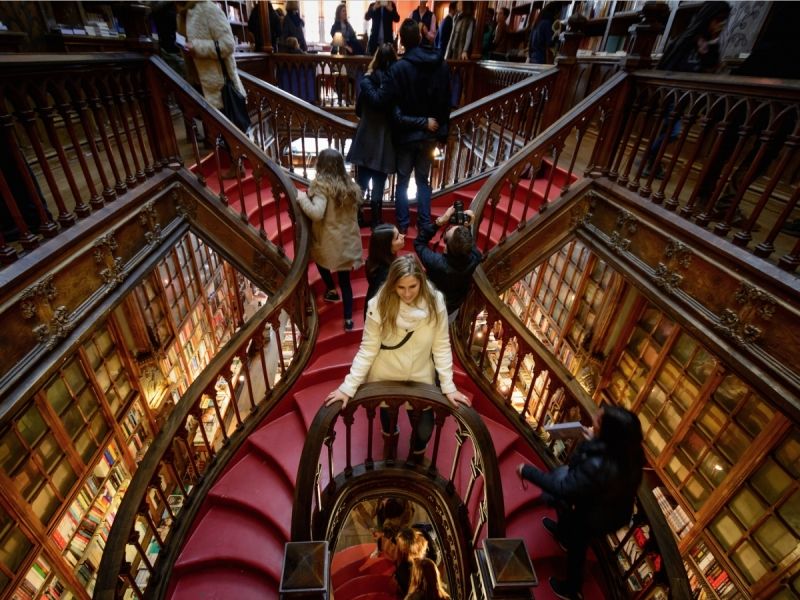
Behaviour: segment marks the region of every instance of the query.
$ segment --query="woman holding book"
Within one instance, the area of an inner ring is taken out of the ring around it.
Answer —
[[[637,416],[623,407],[606,406],[596,413],[593,425],[593,436],[580,444],[572,455],[566,469],[544,472],[532,465],[520,464],[516,470],[521,479],[532,482],[555,499],[559,521],[543,518],[543,525],[567,550],[567,580],[561,580],[551,577],[550,584],[556,594],[563,598],[578,598],[580,594],[585,556],[590,540],[615,531],[629,522],[632,515],[633,503],[641,480],[644,461],[641,426]]]

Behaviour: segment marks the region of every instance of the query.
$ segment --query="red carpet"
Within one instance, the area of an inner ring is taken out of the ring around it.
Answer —
[[[175,600],[277,598],[284,544],[288,541],[295,477],[306,430],[327,393],[337,386],[347,372],[361,338],[363,299],[366,289],[363,268],[353,274],[355,331],[343,332],[341,303],[327,304],[321,300],[322,289],[315,266],[309,267],[309,275],[315,283],[321,327],[315,353],[299,380],[269,418],[253,433],[210,492],[186,540],[174,567],[167,596]],[[541,584],[534,592],[538,600],[554,599],[546,577],[563,572],[565,555],[541,526],[541,518],[552,514],[552,510],[540,503],[538,490],[532,486],[523,492],[514,469],[522,461],[542,464],[510,428],[504,425],[499,414],[457,364],[457,386],[473,398],[473,405],[482,415],[493,437],[501,469],[507,520],[507,536],[524,538]],[[348,548],[333,556],[332,575],[337,600],[393,599],[392,566],[382,559],[369,559],[373,544]],[[591,561],[583,595],[588,599],[604,598],[599,582],[599,567]],[[242,190],[251,224],[260,221],[254,197],[254,187],[245,182]],[[441,214],[456,196],[450,195],[435,200],[433,214]],[[515,228],[523,208],[514,204],[508,220],[509,228]],[[226,190],[232,204],[238,195],[234,180]],[[267,205],[261,211],[268,218],[275,218]],[[501,233],[498,225],[491,229],[492,238]],[[537,190],[543,183],[537,179],[530,188]],[[336,465],[345,463],[337,450]],[[407,239],[405,251],[412,251],[411,239]],[[466,481],[466,472],[456,482],[458,486]],[[364,455],[364,448],[355,448],[354,453]],[[211,176],[209,186],[216,186]]]

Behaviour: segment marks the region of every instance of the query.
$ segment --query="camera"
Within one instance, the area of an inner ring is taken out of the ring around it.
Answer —
[[[470,220],[470,216],[464,212],[464,207],[463,202],[458,200],[453,203],[454,212],[449,219],[449,223],[453,225],[465,225],[469,224]]]

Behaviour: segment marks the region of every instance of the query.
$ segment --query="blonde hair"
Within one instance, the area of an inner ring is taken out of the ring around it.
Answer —
[[[357,206],[361,200],[361,190],[355,182],[351,179],[344,166],[344,160],[340,152],[331,148],[326,148],[319,153],[316,164],[316,176],[309,186],[307,196],[312,197],[318,194],[324,196],[328,202],[334,202],[337,208],[347,205]]]
[[[433,318],[435,326],[439,324],[439,317],[434,287],[428,281],[423,268],[416,255],[404,255],[398,257],[391,263],[386,280],[377,295],[377,304],[381,319],[381,334],[396,333],[396,322],[401,301],[395,289],[400,279],[409,276],[416,278],[420,284],[420,288],[416,303],[421,299],[428,313],[428,322]]]
[[[418,559],[414,559],[412,563],[411,575],[407,599],[416,593],[415,599],[420,597],[426,600],[450,600],[450,596],[445,589],[436,564],[431,560],[427,558],[422,558]]]
[[[403,527],[397,534],[395,542],[400,553],[409,561],[425,558],[428,550],[428,539],[418,530],[411,527]]]

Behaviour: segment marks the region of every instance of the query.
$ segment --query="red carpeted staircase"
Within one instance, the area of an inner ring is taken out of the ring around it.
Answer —
[[[167,596],[173,599],[277,599],[284,545],[289,539],[295,476],[307,429],[327,393],[341,382],[360,343],[364,297],[367,287],[362,268],[353,276],[355,330],[345,333],[340,303],[330,304],[322,301],[322,289],[315,266],[309,267],[309,275],[315,286],[321,327],[313,358],[289,393],[245,443],[208,495],[196,518],[173,569]],[[539,490],[533,486],[524,492],[514,469],[521,461],[542,464],[509,426],[503,424],[503,417],[456,364],[456,384],[471,397],[476,410],[481,413],[493,437],[503,481],[508,537],[524,538],[540,582],[535,597],[546,600],[555,598],[546,581],[551,574],[563,574],[565,554],[541,526],[541,518],[554,512],[539,501]],[[341,550],[332,559],[332,580],[337,600],[393,599],[392,566],[384,559],[369,557],[373,543]],[[596,599],[605,597],[599,584],[599,568],[590,557],[589,575],[584,585],[584,597]],[[476,190],[475,186],[435,200],[433,215],[442,213],[459,196],[468,204]],[[251,222],[259,220],[252,202],[253,187],[244,182],[245,201]],[[231,205],[238,210],[236,181],[225,183]],[[512,206],[510,222],[514,228],[522,210]],[[474,494],[475,501],[469,512],[474,515],[479,494]],[[215,178],[209,177],[209,188],[217,189]],[[412,251],[411,239],[407,239],[405,252]],[[365,248],[369,230],[362,231]],[[408,448],[401,443],[399,456]],[[394,220],[387,209],[384,218]],[[407,419],[401,419],[401,427],[407,426]],[[541,186],[535,179],[533,189]],[[336,456],[336,465],[344,461]],[[466,466],[462,478],[466,481]]]

